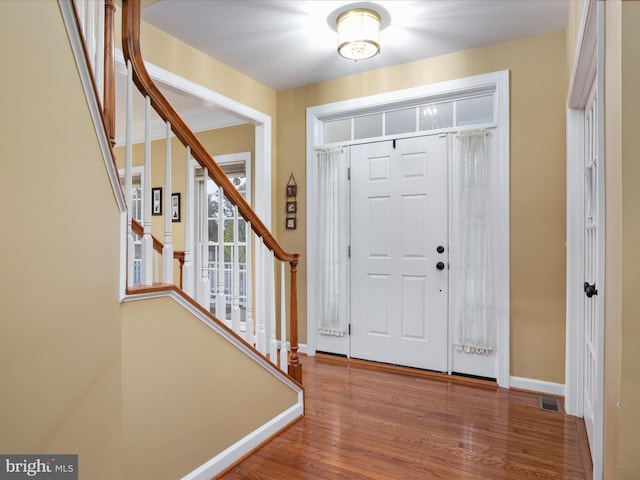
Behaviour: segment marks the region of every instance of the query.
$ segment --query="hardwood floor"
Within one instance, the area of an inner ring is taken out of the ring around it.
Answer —
[[[490,479],[591,479],[585,435],[582,420],[562,414],[538,410],[538,395],[519,391],[500,389],[490,384],[420,373],[404,374],[385,367],[363,366],[364,362],[349,362],[341,359],[301,356],[306,394],[306,416],[219,478],[265,480],[322,479],[467,479],[471,480]]]

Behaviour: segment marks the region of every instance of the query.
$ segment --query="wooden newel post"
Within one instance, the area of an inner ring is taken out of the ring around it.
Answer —
[[[114,19],[116,7],[115,0],[105,0],[104,39],[104,81],[103,104],[104,118],[107,132],[112,146],[115,145],[115,57],[114,51],[115,47],[114,32]]]
[[[298,353],[298,318],[297,295],[297,260],[290,262],[291,270],[290,312],[290,347],[288,369],[288,374],[299,383],[302,384],[302,366],[300,363]]]

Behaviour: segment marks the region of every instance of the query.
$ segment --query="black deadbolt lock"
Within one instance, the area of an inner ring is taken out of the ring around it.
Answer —
[[[441,254],[442,253],[446,250],[445,249],[442,245],[438,246],[436,250],[437,250],[437,252]]]

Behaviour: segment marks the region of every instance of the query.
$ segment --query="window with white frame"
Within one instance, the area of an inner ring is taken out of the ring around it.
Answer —
[[[494,108],[495,96],[493,91],[487,91],[455,99],[445,99],[425,104],[410,105],[382,111],[373,112],[369,110],[360,115],[328,119],[324,121],[324,144],[340,143],[361,140],[427,132],[440,131],[471,125],[493,124],[495,120]]]

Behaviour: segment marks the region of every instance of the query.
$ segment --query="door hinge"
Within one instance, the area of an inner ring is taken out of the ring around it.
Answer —
[[[349,244],[348,249],[348,258],[351,258],[351,247]]]
[[[348,167],[347,172],[347,177],[349,178],[347,178],[350,182],[351,178],[351,171],[350,167]]]
[[[348,324],[348,335],[351,335],[351,324]]]

